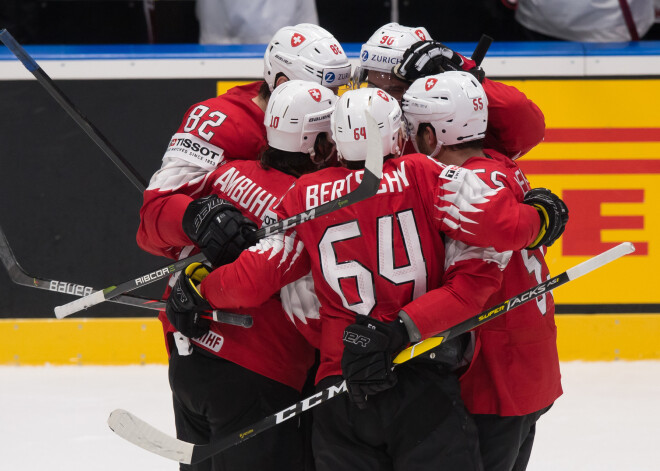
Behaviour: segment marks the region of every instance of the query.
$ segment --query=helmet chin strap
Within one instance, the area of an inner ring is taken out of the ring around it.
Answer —
[[[442,147],[443,143],[443,142],[438,140],[436,144],[436,146],[432,153],[431,152],[430,157],[435,158],[439,153]]]

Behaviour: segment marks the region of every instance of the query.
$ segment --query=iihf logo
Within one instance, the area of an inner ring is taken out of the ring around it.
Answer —
[[[362,52],[361,57],[362,62],[366,62],[368,60],[369,56],[368,51],[366,51],[366,50]]]
[[[335,78],[335,74],[332,72],[328,72],[325,76],[325,81],[326,83],[330,83],[334,82]]]

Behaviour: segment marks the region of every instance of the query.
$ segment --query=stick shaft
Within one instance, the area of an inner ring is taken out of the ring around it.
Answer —
[[[37,80],[43,87],[97,145],[113,162],[141,193],[146,189],[147,183],[137,171],[114,147],[107,139],[77,108],[19,43],[12,36],[6,29],[1,29],[0,34],[0,39],[22,63],[25,67]]]

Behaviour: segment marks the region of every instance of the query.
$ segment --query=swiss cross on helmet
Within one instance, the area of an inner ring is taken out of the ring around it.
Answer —
[[[300,46],[305,40],[304,36],[298,33],[294,33],[292,37],[291,38],[291,46],[294,47]]]
[[[273,91],[278,74],[283,74],[290,80],[308,80],[327,87],[338,87],[350,82],[351,66],[339,42],[328,31],[317,25],[303,23],[295,26],[287,26],[277,31],[267,46],[264,56],[264,79]]]
[[[320,102],[321,98],[321,92],[316,88],[308,90],[308,92],[312,97],[315,101]]]

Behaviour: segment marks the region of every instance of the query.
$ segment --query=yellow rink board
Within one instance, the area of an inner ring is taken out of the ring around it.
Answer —
[[[14,319],[0,320],[0,365],[101,365],[166,364],[166,355],[160,322],[156,319],[136,318],[117,319],[69,319],[65,320],[45,319]],[[615,315],[557,315],[559,354],[562,361],[660,360],[660,315],[619,314]]]

